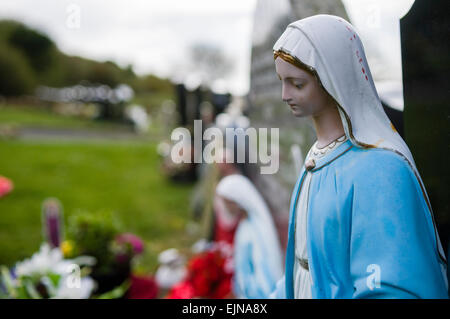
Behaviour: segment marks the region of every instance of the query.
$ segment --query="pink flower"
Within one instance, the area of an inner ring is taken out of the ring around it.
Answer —
[[[144,245],[141,239],[137,236],[133,234],[129,233],[121,233],[123,234],[119,234],[116,238],[116,242],[119,244],[127,244],[131,245],[134,254],[139,254],[143,252]]]
[[[6,177],[0,176],[0,198],[11,192],[13,188],[13,184],[11,180],[7,179]]]

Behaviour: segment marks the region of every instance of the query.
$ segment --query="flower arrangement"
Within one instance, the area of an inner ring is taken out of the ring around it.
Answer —
[[[92,277],[99,286],[93,292],[97,294],[102,294],[103,298],[153,299],[157,297],[158,291],[158,285],[151,276],[132,274],[132,263],[134,258],[142,254],[144,250],[144,242],[137,236],[131,233],[123,233],[119,231],[122,227],[118,221],[110,213],[104,212],[99,212],[95,214],[83,212],[73,216],[70,220],[68,235],[69,239],[61,243],[61,250],[68,256],[73,256],[85,254],[96,257],[97,265],[93,268]]]
[[[186,279],[174,286],[166,298],[173,299],[207,298],[218,299],[225,298],[229,296],[231,292],[231,281],[233,273],[232,260],[232,251],[229,245],[223,242],[211,244],[203,251],[197,254],[189,261]]]
[[[95,283],[92,278],[86,275],[86,267],[90,266],[95,262],[92,258],[85,256],[72,260],[64,259],[61,250],[57,248],[52,248],[49,244],[45,243],[41,245],[39,251],[30,258],[16,264],[11,272],[4,266],[1,267],[1,281],[3,284],[3,294],[5,298],[23,299],[34,298],[32,299],[52,298],[63,299],[61,298],[80,299],[89,298],[94,290]]]
[[[109,213],[103,212],[99,212],[95,214],[84,212],[71,216],[68,228],[68,240],[62,242],[61,247],[66,257],[72,257],[82,255],[94,256],[97,262],[91,273],[92,278],[97,281],[98,285],[95,293],[104,293],[120,285],[126,280],[130,278],[133,258],[142,253],[144,248],[142,240],[134,234],[120,232],[121,227],[117,220]]]
[[[105,212],[90,213],[86,212],[78,212],[69,218],[66,237],[63,230],[63,216],[61,203],[55,197],[44,200],[42,207],[42,232],[44,241],[39,251],[30,258],[18,263],[10,270],[3,265],[0,269],[0,297],[9,298],[115,298],[127,297],[132,298],[155,298],[158,286],[151,277],[138,276],[131,273],[133,259],[144,251],[144,243],[139,237],[133,234],[120,232],[121,226],[111,213]]]

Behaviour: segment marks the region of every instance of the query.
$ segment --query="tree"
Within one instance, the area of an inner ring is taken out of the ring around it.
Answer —
[[[193,45],[190,49],[190,71],[194,73],[200,77],[203,84],[211,85],[216,80],[224,78],[230,74],[233,68],[233,63],[231,59],[225,55],[223,51],[219,47],[208,44],[199,43]]]
[[[51,67],[53,58],[56,51],[56,47],[52,40],[45,35],[37,31],[31,29],[23,25],[19,25],[13,29],[9,36],[8,42],[12,46],[22,51],[28,58],[33,69],[38,73],[44,72]]]
[[[17,50],[13,48],[5,46],[0,46],[0,95],[9,96],[16,96],[31,93],[35,83],[35,79],[34,74],[28,63],[27,59]]]

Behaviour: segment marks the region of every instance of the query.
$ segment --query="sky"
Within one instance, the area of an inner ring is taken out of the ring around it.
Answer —
[[[122,66],[132,65],[136,74],[146,74],[150,73],[177,81],[193,81],[177,71],[183,68],[186,62],[190,46],[196,43],[208,43],[219,47],[234,63],[233,71],[226,80],[217,88],[238,95],[246,94],[249,87],[249,74],[253,10],[257,0],[233,0],[221,1],[191,0],[187,1],[173,0],[158,1],[154,0],[57,0],[1,0],[0,5],[0,18],[12,18],[18,20],[47,34],[54,40],[61,51],[71,55],[77,55],[101,61],[112,60]]]
[[[195,79],[187,77],[183,69],[188,59],[190,45],[198,43],[208,43],[219,47],[225,55],[233,60],[234,66],[228,78],[214,87],[218,90],[228,91],[236,95],[244,95],[248,93],[250,76],[250,59],[252,36],[253,14],[257,0],[230,0],[224,1],[210,0],[67,0],[0,0],[0,18],[10,18],[18,20],[47,34],[56,42],[60,50],[70,55],[77,55],[101,61],[111,60],[124,67],[131,64],[135,72],[140,75],[150,73],[179,82],[195,85]],[[391,19],[392,15],[400,17],[408,11],[414,0],[343,0],[351,21],[359,31],[363,41],[367,45],[366,49],[377,51],[378,61],[373,58],[371,68],[374,73],[390,70],[385,74],[379,74],[388,80],[401,81],[401,66],[398,22]]]
[[[415,0],[342,0],[348,14],[350,21],[356,28],[360,36],[364,46],[371,72],[374,78],[376,87],[380,97],[392,107],[398,110],[403,110],[404,106],[403,95],[402,63],[401,56],[400,27],[400,19],[409,11]]]

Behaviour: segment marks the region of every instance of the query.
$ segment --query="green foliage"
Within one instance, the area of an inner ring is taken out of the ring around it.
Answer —
[[[111,250],[111,244],[120,230],[120,224],[116,217],[111,213],[106,211],[101,211],[96,213],[92,213],[80,211],[70,217],[68,223],[68,239],[75,243],[75,255],[86,255],[95,257],[97,261],[96,267],[100,272],[105,271],[105,272],[111,267],[115,260]]]
[[[86,77],[86,80],[93,83],[99,83],[108,85],[111,87],[117,86],[120,82],[120,70],[114,63],[110,62],[106,62],[104,63],[97,63],[93,64],[88,73]]]
[[[145,246],[144,253],[138,260],[143,271],[156,271],[158,253],[172,247],[187,251],[196,239],[185,233],[186,225],[191,216],[188,205],[193,185],[170,183],[160,171],[160,158],[156,150],[157,143],[146,141],[102,141],[84,140],[64,141],[56,139],[52,141],[0,140],[0,153],[5,155],[0,157],[1,175],[8,177],[14,182],[14,190],[0,200],[0,263],[11,267],[18,260],[27,258],[35,252],[42,241],[40,212],[43,199],[50,197],[57,197],[64,204],[64,214],[67,223],[71,215],[81,210],[85,210],[93,213],[105,211],[113,212],[122,223],[125,231],[135,234],[144,240]],[[4,108],[0,113],[0,123],[5,112]]]
[[[18,22],[4,19],[0,24],[0,95],[15,96],[31,93],[37,85],[44,85],[56,87],[72,86],[84,82],[95,84],[103,84],[114,87],[121,83],[129,84],[136,92],[148,92],[168,95],[172,95],[172,85],[169,80],[161,79],[153,75],[137,77],[130,65],[122,69],[112,61],[101,62],[74,56],[69,56],[59,51],[54,42],[46,35],[39,31],[30,28]]]
[[[8,136],[8,134],[1,135],[9,128],[11,131],[11,137],[18,133],[20,129],[24,127],[65,129],[70,130],[81,130],[85,132],[96,132],[102,134],[130,134],[130,126],[124,122],[101,121],[95,121],[89,114],[93,114],[94,108],[86,105],[86,113],[81,113],[84,115],[62,115],[55,112],[51,109],[47,107],[42,107],[18,104],[14,105],[0,104],[0,138],[3,136]],[[90,108],[92,113],[88,113]]]
[[[0,42],[5,43],[7,43],[10,36],[14,30],[21,26],[22,26],[22,24],[16,21],[12,20],[0,20]]]
[[[94,296],[94,299],[116,299],[120,298],[124,296],[128,290],[130,286],[130,280],[125,280],[122,284],[113,289],[112,290],[97,296]]]
[[[6,297],[9,296],[13,298],[17,298],[18,297],[18,293],[15,287],[14,286],[13,279],[10,273],[8,268],[5,266],[0,266],[0,270],[1,278],[0,282],[4,285],[5,289],[6,289],[7,295],[3,296],[0,297],[4,298],[8,298]],[[0,292],[1,294],[1,289]]]
[[[159,92],[172,93],[173,89],[173,85],[170,81],[166,79],[162,79],[154,75],[148,75],[136,79],[133,84],[135,89],[137,93],[144,92]]]
[[[105,84],[114,87],[123,82],[122,70],[112,62],[105,62],[103,63],[79,57],[67,56],[63,56],[61,59],[61,63],[64,67],[65,71],[63,75],[62,82],[64,86],[75,85],[83,81],[98,84]]]
[[[35,83],[35,76],[32,69],[30,67],[26,58],[22,55],[20,51],[6,45],[0,45],[0,95],[11,96],[21,95],[31,93]]]
[[[27,57],[33,69],[38,73],[46,70],[52,66],[52,60],[55,47],[53,41],[45,35],[37,31],[31,29],[23,25],[19,25],[12,30],[8,38],[8,41],[10,45],[22,51]]]

